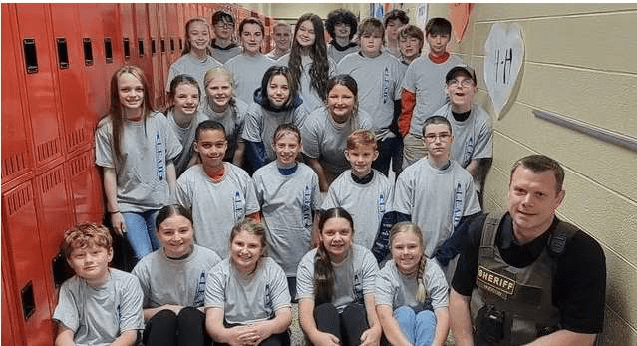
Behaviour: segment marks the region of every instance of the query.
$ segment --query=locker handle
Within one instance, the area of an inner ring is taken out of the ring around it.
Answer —
[[[23,39],[23,45],[25,60],[26,69],[28,74],[33,74],[38,72],[38,64],[36,47],[36,43],[35,39],[31,38]]]
[[[84,38],[83,41],[84,57],[86,66],[90,66],[94,64],[92,42],[90,38]]]
[[[152,39],[151,44],[152,53],[154,56],[157,52],[156,39]]]
[[[21,299],[23,311],[24,319],[27,320],[34,314],[36,309],[35,300],[34,290],[32,281],[29,281],[21,290]]]
[[[143,39],[138,41],[139,47],[138,45],[139,51],[139,57],[144,57],[145,53],[144,47],[144,43]]]
[[[126,60],[130,59],[131,54],[130,47],[130,42],[129,38],[124,38],[123,42],[124,48],[124,57]]]
[[[62,69],[68,69],[69,67],[69,62],[68,47],[66,39],[62,37],[63,38],[57,38],[57,46],[58,54],[59,68]]]
[[[105,55],[106,63],[108,64],[113,63],[113,48],[111,38],[105,38],[104,41],[105,51]]]

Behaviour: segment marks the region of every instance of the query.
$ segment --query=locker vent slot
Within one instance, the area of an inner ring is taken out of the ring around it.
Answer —
[[[139,40],[138,42],[139,46],[138,45],[139,51],[139,57],[144,57],[145,53],[144,45],[144,41],[143,40]]]
[[[86,174],[87,171],[91,164],[91,159],[89,155],[84,155],[69,161],[70,169],[70,175],[71,177],[75,177],[81,175]]]
[[[38,62],[37,57],[36,44],[35,39],[30,38],[23,40],[25,61],[26,68],[28,74],[33,74],[38,72]]]
[[[175,51],[175,47],[174,40],[172,37],[170,40],[170,51],[173,52]]]
[[[112,43],[111,38],[106,38],[104,39],[105,53],[106,63],[108,64],[113,63],[113,47]]]
[[[26,169],[26,160],[24,151],[10,156],[2,160],[2,177],[5,178],[12,175],[20,172]]]
[[[179,51],[181,52],[183,49],[183,41],[180,37],[179,42]]]
[[[35,298],[33,286],[33,282],[29,281],[21,290],[21,299],[23,311],[24,319],[27,320],[33,315],[36,309],[35,302]]]
[[[54,187],[62,183],[64,179],[63,174],[63,169],[59,168],[49,173],[43,175],[39,177],[40,182],[41,194],[45,194],[48,192]]]
[[[130,42],[129,38],[124,38],[123,44],[124,46],[124,57],[126,60],[130,59],[131,54],[130,47]]]
[[[73,148],[77,146],[82,144],[83,142],[88,141],[87,129],[83,128],[76,130],[71,133],[67,136],[67,140],[70,148]]]
[[[166,40],[162,39],[160,41],[160,45],[161,53],[165,53],[166,52],[165,41]]]
[[[57,38],[57,46],[58,54],[59,68],[62,69],[68,69],[69,67],[69,59],[67,42],[65,38]]]
[[[36,149],[38,161],[43,161],[51,157],[60,152],[60,147],[59,138],[55,139],[38,145]]]
[[[23,207],[29,203],[33,200],[33,196],[32,185],[27,184],[22,187],[16,190],[7,196],[7,200],[8,214],[12,215],[19,211]]]
[[[157,51],[156,39],[152,39],[151,46],[153,56],[154,55],[158,52]]]
[[[94,63],[92,42],[90,38],[84,38],[83,41],[84,57],[86,66],[92,66]]]

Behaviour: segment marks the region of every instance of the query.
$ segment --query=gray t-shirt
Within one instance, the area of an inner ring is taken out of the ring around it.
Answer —
[[[275,61],[261,54],[254,56],[249,56],[245,54],[239,54],[224,63],[224,67],[232,73],[234,81],[233,91],[237,98],[248,104],[253,101],[254,91],[260,87],[264,74],[268,68],[276,64]]]
[[[239,272],[234,268],[229,259],[225,259],[210,270],[206,284],[205,303],[205,308],[221,308],[224,312],[224,322],[228,324],[246,324],[269,319],[274,317],[276,311],[283,308],[290,308],[290,296],[285,274],[275,261],[268,257],[263,257],[257,262],[257,267],[253,273],[246,275]]]
[[[361,184],[354,181],[352,177],[351,170],[347,170],[335,179],[330,186],[326,197],[322,205],[321,209],[325,210],[336,207],[342,207],[350,213],[353,219],[355,231],[353,241],[369,249],[371,249],[376,236],[383,216],[388,209],[392,205],[393,183],[386,176],[378,171],[374,170],[374,175],[371,181],[366,184]]]
[[[398,99],[401,83],[403,78],[400,61],[389,53],[384,52],[375,58],[368,58],[363,56],[359,53],[353,53],[346,56],[341,60],[337,67],[338,74],[348,74],[354,78],[358,85],[358,92],[359,108],[368,112],[373,120],[373,128],[380,140],[394,137],[393,133],[388,129],[393,120],[394,106],[394,100]]]
[[[309,157],[314,159],[318,159],[322,167],[335,176],[350,168],[350,164],[346,159],[344,153],[347,143],[347,137],[354,131],[360,129],[371,129],[373,121],[367,112],[359,110],[357,117],[351,117],[349,121],[343,124],[337,124],[329,114],[326,107],[320,107],[315,110],[309,115],[301,131],[301,135],[303,140],[303,153]]]
[[[441,170],[432,167],[428,159],[424,158],[405,169],[398,177],[395,187],[392,210],[411,215],[411,220],[421,228],[426,246],[425,253],[427,257],[431,258],[442,243],[450,237],[463,216],[475,214],[481,210],[479,204],[472,176],[455,161],[451,161],[448,168]]]
[[[138,277],[144,294],[144,308],[155,308],[167,304],[174,304],[184,306],[199,307],[203,306],[207,273],[212,267],[222,260],[213,250],[194,244],[192,252],[188,257],[181,259],[172,259],[166,256],[163,247],[142,258],[131,272]]]
[[[193,118],[188,127],[184,128],[177,125],[174,119],[174,113],[169,110],[167,117],[168,122],[182,146],[182,151],[173,161],[177,177],[180,175],[188,168],[187,166],[192,156],[193,151],[193,143],[195,136],[195,131],[199,123],[207,120],[206,116],[199,111],[194,114]]]
[[[393,259],[387,262],[383,268],[379,271],[376,282],[375,297],[376,305],[390,305],[394,310],[402,306],[416,307],[422,305],[416,299],[416,294],[418,286],[417,273],[410,275],[403,275],[398,269]],[[427,298],[431,298],[431,303],[434,310],[447,306],[448,285],[444,273],[436,261],[430,260],[426,261],[424,273],[424,283],[427,294]]]
[[[492,144],[493,132],[491,116],[478,105],[472,105],[471,113],[467,120],[463,121],[457,121],[454,117],[451,110],[451,105],[447,103],[433,114],[447,118],[451,122],[454,141],[451,148],[451,158],[457,161],[465,169],[473,159],[492,158]]]
[[[378,268],[377,262],[373,254],[367,249],[357,244],[353,244],[346,258],[339,264],[333,264],[335,277],[334,286],[334,296],[332,302],[339,312],[342,312],[346,306],[354,302],[364,303],[364,296],[367,294],[374,294],[375,284]],[[299,264],[297,274],[297,299],[307,298],[314,299],[314,267],[315,257],[317,249],[315,248],[304,255]]]
[[[232,58],[242,53],[242,47],[236,44],[232,44],[228,47],[224,48],[219,47],[214,45],[215,40],[213,39],[210,46],[212,51],[212,56],[218,61],[223,64]]]
[[[170,92],[170,83],[174,77],[181,74],[185,74],[189,75],[199,82],[200,94],[205,94],[205,89],[203,81],[206,72],[211,69],[222,66],[222,63],[207,55],[204,60],[200,60],[194,57],[189,53],[187,53],[179,58],[170,66],[166,83],[166,92]]]
[[[137,277],[129,273],[110,268],[111,277],[104,286],[96,288],[88,285],[86,281],[75,275],[63,283],[59,292],[59,300],[54,313],[53,319],[63,324],[74,332],[74,342],[78,345],[109,345],[126,330],[144,330],[144,322],[142,305],[143,301],[143,293]]]
[[[242,219],[247,215],[260,210],[256,197],[253,181],[245,171],[229,163],[224,163],[225,172],[220,181],[214,182],[203,170],[201,164],[192,166],[177,179],[176,195],[178,203],[192,211],[193,225],[196,243],[213,250],[224,259],[228,253],[228,242],[230,231],[234,224]]]
[[[248,110],[248,104],[237,98],[233,98],[233,105],[229,105],[223,113],[217,113],[211,109],[207,95],[203,100],[203,101],[200,107],[202,113],[206,115],[208,119],[216,121],[222,124],[226,133],[226,137],[228,145],[224,159],[227,161],[231,161],[237,148],[238,143],[243,142],[241,138],[244,126],[246,114]]]
[[[359,51],[359,47],[357,46],[352,46],[342,51],[337,50],[334,45],[328,43],[327,48],[327,56],[333,61],[337,64],[347,55],[353,53],[355,53]]]
[[[254,142],[262,142],[265,148],[269,161],[274,161],[276,156],[272,148],[272,138],[277,127],[282,124],[287,123],[293,123],[297,128],[302,129],[307,117],[307,112],[302,104],[295,108],[279,112],[271,111],[254,102],[250,106],[246,116],[242,138],[247,141]]]
[[[311,77],[308,75],[313,61],[309,56],[305,56],[301,56],[301,62],[302,68],[301,75],[299,78],[299,95],[303,101],[303,105],[309,113],[325,104],[321,98],[318,93],[311,85]],[[329,69],[328,74],[328,79],[335,75],[336,65],[332,59],[328,58]],[[289,66],[289,54],[286,54],[279,59],[276,63],[278,65]]]
[[[462,64],[462,59],[452,54],[443,64],[434,64],[427,55],[423,55],[412,62],[405,73],[404,79],[402,87],[410,92],[415,93],[416,97],[416,102],[411,120],[409,133],[419,138],[422,138],[422,128],[425,120],[429,117],[446,102],[445,87],[446,74],[454,67]]]
[[[268,231],[266,235],[269,254],[283,269],[287,276],[295,276],[298,264],[303,255],[310,249],[310,236],[312,229],[312,212],[318,209],[320,201],[318,182],[318,177],[314,171],[303,163],[299,163],[295,172],[288,175],[281,174],[278,170],[276,160],[264,166],[255,172],[253,176],[257,196],[264,219],[264,223]]]
[[[141,212],[152,209],[158,209],[170,202],[171,198],[167,179],[166,162],[173,160],[181,153],[182,148],[177,137],[174,133],[165,116],[160,113],[153,113],[143,122],[135,122],[125,121],[121,138],[121,161],[116,164],[111,116],[100,121],[95,138],[96,142],[96,164],[101,167],[110,168],[115,168],[117,176],[117,199],[121,212]]]

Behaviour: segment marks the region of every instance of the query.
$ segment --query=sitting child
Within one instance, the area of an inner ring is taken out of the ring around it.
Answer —
[[[109,263],[113,257],[112,237],[104,225],[92,223],[81,223],[66,231],[62,245],[62,250],[75,275],[60,286],[59,301],[53,316],[59,326],[55,345],[134,345],[137,340],[138,332],[144,329],[144,322],[142,306],[143,294],[139,281],[134,275],[109,267]]]

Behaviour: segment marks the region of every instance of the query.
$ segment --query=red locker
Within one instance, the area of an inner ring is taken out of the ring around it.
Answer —
[[[122,42],[118,43],[123,47],[124,59],[125,64],[136,64],[136,59],[133,53],[133,47],[135,40],[134,17],[133,4],[129,3],[118,3],[119,15],[120,20],[119,24],[121,28]]]
[[[2,130],[1,134],[2,148],[2,183],[4,188],[10,182],[20,183],[19,178],[28,178],[33,167],[33,157],[31,149],[31,136],[26,136],[30,130],[30,126],[23,109],[26,109],[23,79],[19,78],[19,73],[25,70],[22,63],[16,59],[21,59],[19,52],[21,48],[21,43],[16,35],[16,20],[15,5],[2,4],[2,41],[3,45],[1,70],[2,74]]]
[[[104,211],[104,201],[101,176],[95,164],[95,155],[93,149],[89,149],[78,156],[72,158],[65,162],[65,167],[70,187],[70,201],[75,213],[76,222],[102,222]]]
[[[61,112],[64,119],[64,132],[66,139],[66,154],[91,147],[93,143],[93,119],[96,115],[86,111],[88,107],[84,77],[85,69],[94,69],[100,59],[101,54],[97,54],[98,38],[94,35],[80,35],[76,24],[80,21],[78,9],[76,4],[55,4],[50,6],[54,39],[57,46],[57,54],[56,65],[61,105]]]
[[[45,272],[51,265],[44,262],[39,242],[33,242],[40,237],[36,223],[35,190],[30,180],[2,193],[2,240],[10,250],[14,276],[14,287],[10,287],[8,292],[2,292],[16,298],[19,304],[19,315],[13,317],[20,326],[25,343],[30,346],[50,346],[54,337],[53,324],[51,320],[51,311],[55,306],[48,296],[46,288],[48,284]],[[3,260],[3,274],[5,264]]]
[[[168,75],[168,70],[170,66],[174,61],[171,60],[169,56],[169,40],[167,36],[166,13],[166,9],[165,4],[158,4],[157,10],[158,16],[157,15],[160,41],[160,52],[159,56],[161,63],[162,70],[161,74],[163,81],[163,87],[164,93],[162,93],[162,100],[165,93],[165,87],[167,83],[166,79]]]
[[[155,86],[153,85],[153,81],[156,76],[154,72],[152,54],[149,48],[151,44],[150,32],[148,4],[134,4],[135,22],[136,42],[137,52],[135,53],[137,56],[137,66],[141,67],[144,71],[151,88],[150,95],[156,95]],[[163,105],[161,98],[154,97],[153,104],[155,108],[160,109]]]
[[[165,102],[164,98],[165,90],[165,79],[168,74],[164,74],[164,69],[162,65],[163,62],[161,58],[160,45],[160,39],[161,41],[158,19],[159,14],[158,3],[148,3],[149,25],[149,30],[151,39],[152,53],[151,62],[152,60],[153,80],[154,100],[155,104],[161,104]]]
[[[2,342],[6,345],[24,345],[25,343],[23,336],[22,324],[18,322],[17,316],[20,316],[20,304],[13,288],[17,287],[14,281],[15,275],[13,268],[12,256],[10,255],[11,251],[6,242],[3,228],[2,233],[2,260],[1,264],[2,298]]]
[[[26,97],[26,115],[31,127],[27,134],[33,138],[33,143],[36,169],[54,160],[63,158],[63,148],[64,144],[62,120],[57,108],[58,103],[52,68],[56,60],[52,47],[49,30],[50,21],[45,4],[18,4],[16,6],[18,37],[23,49],[19,49],[21,58],[24,64],[19,70],[25,80],[25,89],[21,90]]]

